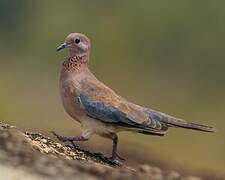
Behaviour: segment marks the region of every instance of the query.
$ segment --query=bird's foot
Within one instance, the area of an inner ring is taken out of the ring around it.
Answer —
[[[50,132],[55,136],[56,136],[56,137],[59,141],[66,142],[70,142],[71,143],[73,147],[77,147],[75,143],[74,144],[74,140],[78,137],[74,136],[76,137],[69,137],[60,135],[53,131]]]
[[[124,158],[120,156],[116,153],[116,156],[119,160],[124,161],[126,160]]]
[[[117,154],[112,155],[109,159],[113,162],[115,162],[117,164],[122,164],[121,161],[125,161],[125,159],[120,156],[116,153]]]
[[[63,142],[70,141],[72,140],[68,137],[64,136],[62,136],[53,131],[50,132],[58,139],[58,140]]]
[[[55,137],[56,135],[56,137],[59,141],[66,142],[68,141],[69,143],[70,141],[74,148],[75,147],[77,146],[75,144],[74,141],[83,141],[88,140],[81,135],[79,136],[62,136],[53,131],[52,132],[52,133]]]

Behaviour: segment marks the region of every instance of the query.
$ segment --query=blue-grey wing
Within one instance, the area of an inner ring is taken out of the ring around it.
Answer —
[[[165,134],[165,133],[168,128],[165,124],[151,118],[148,113],[144,111],[138,112],[133,109],[126,110],[126,111],[121,108],[113,106],[113,105],[107,102],[96,100],[91,100],[93,99],[87,97],[86,95],[80,94],[79,99],[81,106],[89,117],[100,120],[105,123],[115,124],[116,125],[128,128],[135,129],[139,132],[150,134],[154,134],[161,135]],[[147,120],[144,115],[142,119],[141,118],[140,113],[146,115]]]

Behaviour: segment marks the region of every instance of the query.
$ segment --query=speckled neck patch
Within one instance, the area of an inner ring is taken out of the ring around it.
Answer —
[[[81,67],[81,66],[85,65],[89,62],[88,61],[87,55],[82,55],[84,56],[75,56],[67,58],[63,63],[63,68],[64,66],[65,70],[71,71],[75,71],[73,70],[78,71]]]

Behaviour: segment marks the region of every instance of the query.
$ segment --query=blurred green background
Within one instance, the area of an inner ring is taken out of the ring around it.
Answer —
[[[55,130],[60,133],[70,135],[79,134],[80,130],[79,125],[65,113],[61,104],[58,91],[58,71],[63,59],[67,56],[67,51],[56,53],[56,46],[64,41],[65,36],[71,32],[81,32],[87,35],[92,40],[91,68],[98,78],[121,95],[138,104],[144,105],[190,121],[201,122],[215,126],[219,132],[213,134],[209,134],[179,129],[170,129],[168,136],[163,138],[129,133],[120,133],[119,151],[130,160],[134,159],[135,155],[144,159],[153,159],[164,161],[172,166],[183,167],[192,170],[198,170],[225,173],[225,49],[225,13],[224,9],[225,1],[213,1],[209,0],[201,1],[190,0],[186,1],[173,0],[167,1],[149,1],[145,0],[133,1],[105,1],[101,0],[89,1],[79,0],[55,1],[51,0],[45,1],[32,1],[26,0],[14,1],[0,0],[0,9],[0,120],[26,129],[40,131],[48,134],[50,130]],[[84,144],[96,151],[101,151],[109,153],[111,146],[111,141],[96,137]]]

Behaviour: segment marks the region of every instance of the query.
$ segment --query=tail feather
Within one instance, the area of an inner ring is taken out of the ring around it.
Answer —
[[[207,132],[214,132],[216,131],[215,128],[210,126],[196,123],[188,122],[184,120],[177,118],[171,116],[160,112],[154,111],[153,110],[150,112],[150,116],[158,119],[158,121],[162,122],[168,125],[169,126],[185,128],[190,129],[202,131]]]
[[[166,124],[168,124],[172,126],[184,128],[196,130],[207,132],[215,132],[215,131],[214,127],[213,127],[206,125],[196,123],[188,122],[184,121],[184,122],[179,119],[174,118],[169,120],[171,121]]]

